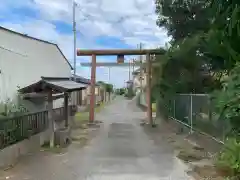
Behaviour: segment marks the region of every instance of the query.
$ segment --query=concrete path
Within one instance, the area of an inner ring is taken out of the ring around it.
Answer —
[[[146,134],[141,126],[139,125],[141,120],[145,117],[145,113],[143,112],[135,106],[134,102],[120,98],[104,109],[97,115],[97,119],[104,121],[104,123],[97,134],[97,136],[85,147],[81,149],[77,148],[70,148],[67,153],[60,155],[48,155],[44,156],[42,153],[30,156],[29,158],[25,158],[14,168],[4,173],[5,179],[22,180],[90,180],[164,180],[191,180],[184,171],[185,167],[180,161],[175,158],[173,150],[163,139],[160,145],[155,144],[151,137]]]

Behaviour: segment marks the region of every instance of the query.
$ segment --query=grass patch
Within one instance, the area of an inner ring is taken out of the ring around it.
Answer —
[[[91,135],[92,131],[90,129],[86,128],[87,129],[82,130],[84,129],[78,130],[80,129],[75,130],[74,129],[71,133],[72,144],[77,147],[81,147],[79,148],[83,147],[88,144],[88,143],[91,139],[92,136]]]
[[[75,141],[84,142],[88,140],[87,137],[83,136],[77,136],[79,137],[74,136],[73,138],[72,136],[72,141]]]
[[[156,112],[156,103],[152,103],[152,112]]]
[[[178,135],[174,133],[175,134],[170,134],[164,138],[173,146],[173,148],[178,151],[177,157],[182,160],[186,163],[199,161],[205,159],[206,157],[205,153],[204,148],[203,148],[196,146],[193,145],[188,142],[189,141],[184,140],[184,136],[180,135]]]
[[[199,161],[205,158],[200,154],[201,153],[191,150],[180,150],[179,155],[178,153],[177,157],[185,162],[190,162]]]
[[[83,121],[88,121],[89,119],[89,112],[77,112],[75,116],[75,120],[85,122]]]
[[[52,149],[50,146],[50,142],[46,142],[42,145],[41,150],[41,151],[45,151],[54,153],[59,154],[63,152],[63,148],[62,148],[59,146],[54,146]]]
[[[73,136],[72,137],[72,143],[79,146],[79,147],[83,147],[83,146],[87,145],[87,144],[89,140],[87,136],[86,138],[87,135],[84,136],[84,135],[75,136],[77,135]]]
[[[83,122],[85,122],[89,120],[89,112],[87,111],[83,112],[77,112],[75,115],[75,120]],[[97,113],[101,111],[104,107],[105,104],[104,103],[100,103],[96,108],[95,106],[95,112]]]
[[[104,106],[105,104],[104,103],[100,103],[95,109],[95,112],[100,112]]]
[[[201,166],[194,166],[192,170],[187,172],[188,174],[192,176],[197,180],[207,179],[218,180],[228,180],[227,175],[223,173],[226,173],[224,172],[219,172],[219,170],[214,166],[208,165],[205,165]],[[232,179],[233,180],[234,180],[234,178]],[[230,179],[232,178],[228,179],[230,180]]]

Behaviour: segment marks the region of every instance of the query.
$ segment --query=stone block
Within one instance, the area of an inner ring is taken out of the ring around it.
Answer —
[[[71,143],[70,128],[61,128],[63,129],[58,129],[55,133],[55,145],[57,145],[61,147],[66,147]]]

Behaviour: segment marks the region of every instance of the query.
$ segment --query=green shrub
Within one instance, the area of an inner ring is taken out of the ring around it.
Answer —
[[[23,104],[17,103],[17,104],[13,101],[12,101],[9,99],[7,99],[6,102],[0,102],[0,118],[9,117],[18,116],[23,114],[27,112],[28,112],[28,110]]]
[[[231,175],[238,175],[240,172],[240,142],[235,138],[231,138],[226,141],[222,151],[219,154],[216,164],[220,167],[229,168],[230,171],[231,169]]]

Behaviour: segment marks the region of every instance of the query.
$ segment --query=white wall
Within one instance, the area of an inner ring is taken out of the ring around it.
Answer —
[[[86,100],[87,104],[90,104],[91,88],[91,87],[89,84],[86,89],[82,91],[82,99],[83,101]],[[95,94],[96,98],[95,101],[96,103],[100,101],[101,99],[99,91],[100,91],[100,87],[95,87]]]
[[[14,99],[17,91],[17,86],[20,86],[20,88],[27,86],[40,80],[41,76],[52,77],[71,77],[71,69],[67,62],[61,54],[55,45],[49,44],[19,35],[0,28],[0,71],[1,69],[0,78],[0,101],[5,101],[7,98]],[[57,102],[59,103],[54,103],[54,108],[63,104],[62,99]]]
[[[86,101],[87,104],[90,104],[91,91],[91,87],[89,84],[86,89],[82,90],[81,89],[82,97],[82,101]],[[96,97],[95,101],[96,103],[100,102],[101,98],[100,93],[100,87],[96,86],[98,87],[95,87],[95,97]],[[77,92],[72,92],[71,95],[71,104],[73,105],[77,105]]]
[[[29,153],[38,152],[40,148],[44,143],[49,141],[50,137],[50,131],[48,130],[45,131],[32,136],[29,138],[12,145],[0,150],[0,167],[1,169],[5,169],[16,164],[21,156],[27,155]]]
[[[136,90],[140,88],[141,86],[140,74],[136,75],[135,75],[133,79],[133,84],[134,90]],[[146,75],[144,72],[143,75],[142,83],[143,89],[146,85]]]
[[[142,92],[144,93],[140,93],[140,104],[146,107],[147,107],[146,94],[147,93]]]

